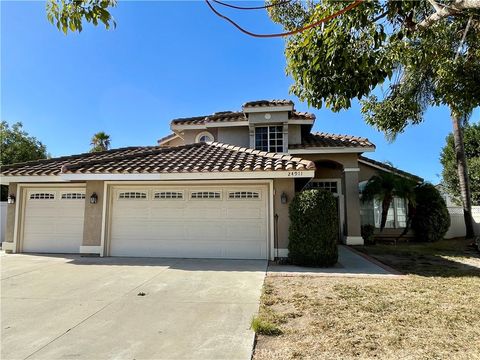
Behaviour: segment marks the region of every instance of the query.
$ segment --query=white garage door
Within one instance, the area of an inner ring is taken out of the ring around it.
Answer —
[[[85,202],[85,188],[40,188],[26,190],[26,199],[24,215],[23,241],[22,248],[22,252],[57,253],[78,253],[83,239],[84,212]]]
[[[267,219],[267,187],[233,187],[219,186],[217,187],[130,187],[114,188],[112,192],[112,204],[110,234],[110,256],[166,257],[209,258],[256,259],[267,259],[268,224]]]

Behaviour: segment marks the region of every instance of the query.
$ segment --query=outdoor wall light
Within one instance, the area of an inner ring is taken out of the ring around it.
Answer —
[[[98,197],[96,193],[94,192],[90,197],[90,204],[96,204],[98,199]]]
[[[7,203],[10,204],[15,204],[15,199],[16,201],[15,195],[11,194],[9,194],[7,198]]]
[[[281,197],[281,202],[282,204],[286,204],[288,200],[287,194],[284,192],[282,192]]]

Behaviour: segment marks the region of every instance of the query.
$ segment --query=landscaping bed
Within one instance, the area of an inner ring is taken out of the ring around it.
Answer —
[[[380,260],[401,271],[411,274],[398,279],[319,277],[266,277],[259,315],[254,324],[257,332],[257,340],[253,359],[374,359],[480,359],[480,259],[475,253],[471,252],[458,241],[420,245],[379,245],[359,249]],[[421,259],[423,264],[414,265]]]

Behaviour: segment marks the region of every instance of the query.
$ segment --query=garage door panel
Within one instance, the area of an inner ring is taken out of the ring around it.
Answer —
[[[22,251],[27,252],[54,253],[78,253],[83,239],[85,192],[84,188],[65,189],[60,188],[27,189],[24,215],[22,245]],[[73,194],[83,197],[76,199],[62,199],[62,194]],[[46,199],[47,194],[54,198]]]
[[[268,227],[266,201],[265,202],[266,191],[254,186],[238,187],[221,186],[208,188],[192,186],[181,188],[168,188],[131,186],[127,191],[123,186],[122,191],[147,193],[147,199],[117,199],[118,190],[112,192],[114,196],[111,211],[111,232],[109,248],[111,256],[179,257],[206,258],[239,258],[264,259],[268,257],[267,252]],[[173,199],[155,198],[155,193],[170,196],[174,192],[181,193],[180,198]],[[255,193],[256,199],[232,198],[228,194],[242,190],[234,196],[250,196]]]

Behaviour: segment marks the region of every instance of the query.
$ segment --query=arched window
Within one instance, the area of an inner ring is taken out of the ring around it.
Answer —
[[[212,134],[206,131],[199,133],[196,137],[196,142],[199,143],[209,142],[214,141],[214,138]]]

